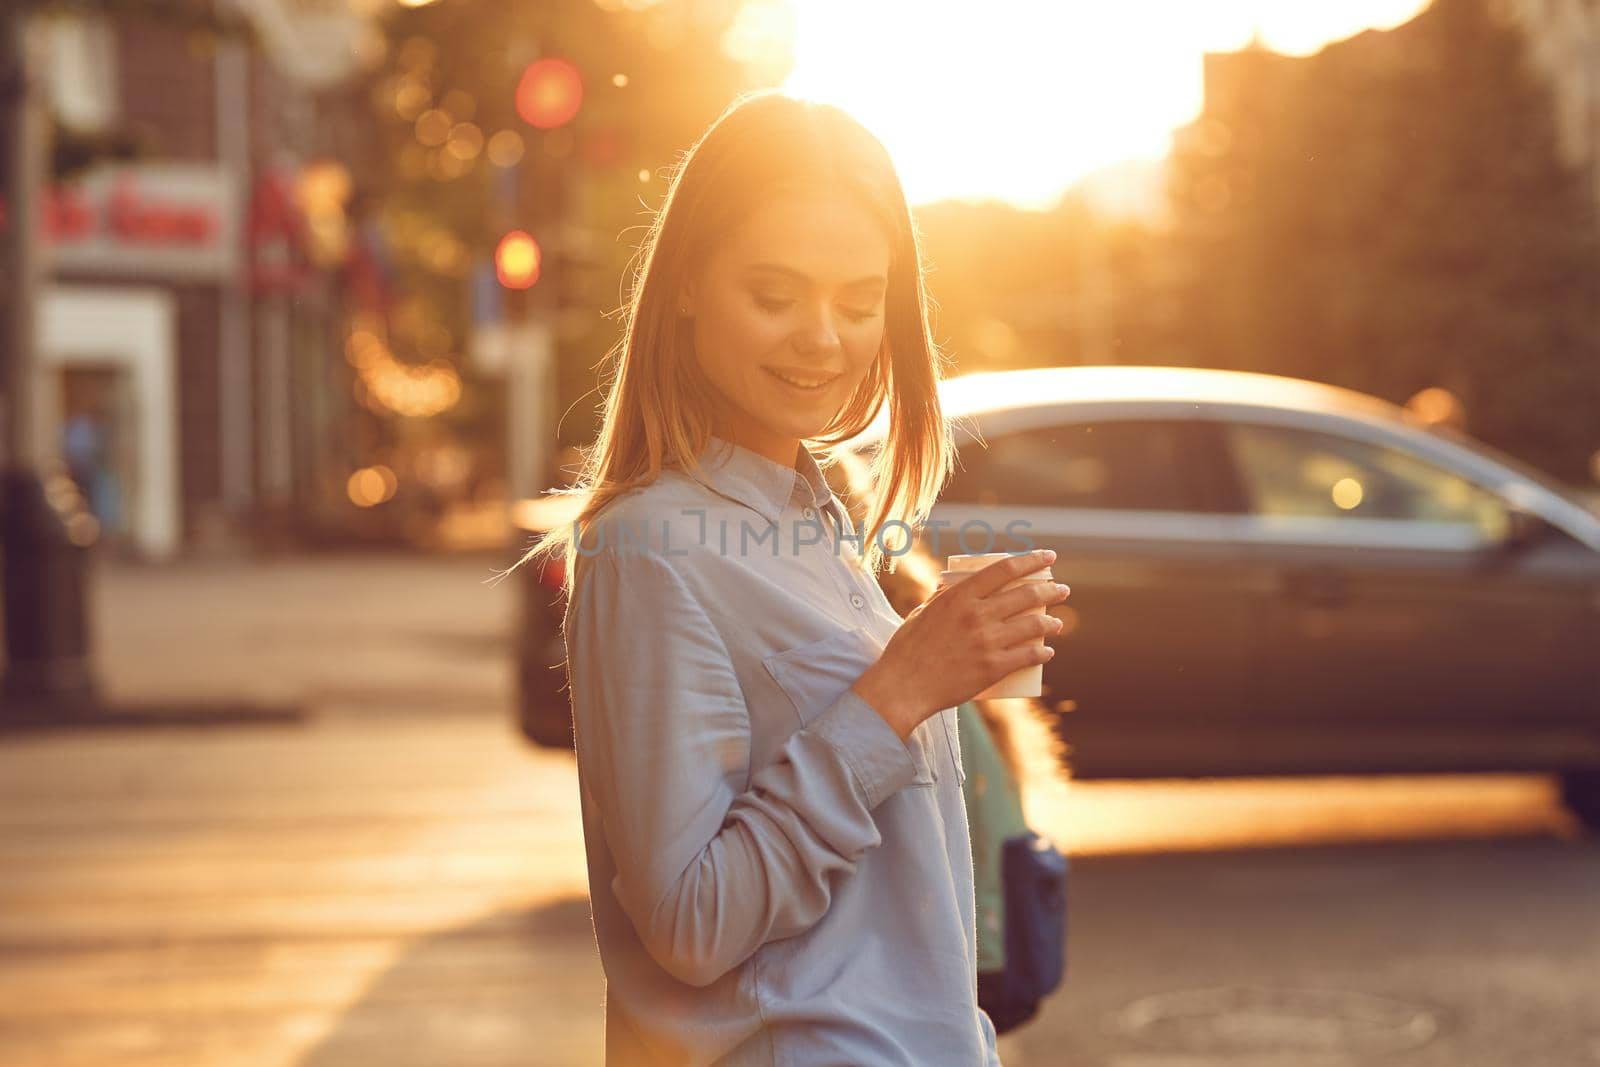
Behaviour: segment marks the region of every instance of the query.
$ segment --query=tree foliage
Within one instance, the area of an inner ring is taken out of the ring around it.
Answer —
[[[1173,191],[1181,221],[1172,250],[1183,271],[1181,325],[1194,362],[1317,378],[1402,401],[1421,388],[1442,384],[1463,400],[1472,433],[1575,480],[1582,477],[1600,422],[1600,240],[1587,176],[1560,158],[1549,86],[1526,62],[1521,31],[1495,17],[1483,0],[1439,0],[1421,16],[1395,31],[1365,33],[1301,60],[1254,50],[1212,59],[1206,112],[1181,137],[1173,158]]]
[[[561,440],[573,444],[592,438],[597,364],[619,336],[620,320],[614,313],[625,300],[630,264],[664,192],[666,172],[699,134],[741,90],[754,87],[748,71],[719,47],[732,7],[671,0],[637,9],[585,0],[508,4],[495,0],[453,0],[395,14],[388,20],[389,56],[355,91],[367,118],[339,154],[354,161],[364,212],[389,236],[398,289],[412,311],[397,322],[445,323],[458,338],[471,332],[466,286],[487,268],[497,240],[510,228],[528,229],[550,254],[532,302],[560,310],[558,343],[561,389]],[[468,165],[440,171],[438,149],[419,144],[415,107],[396,109],[397,96],[419,86],[426,95],[425,108],[444,110],[452,123],[474,125],[485,140],[504,130],[517,134],[526,149],[513,166],[496,166],[481,152]],[[585,85],[582,105],[572,122],[550,131],[537,130],[518,117],[514,104],[517,83],[530,62],[557,56],[576,64]],[[469,402],[454,414],[462,431],[499,422]],[[441,256],[430,233],[466,256]]]

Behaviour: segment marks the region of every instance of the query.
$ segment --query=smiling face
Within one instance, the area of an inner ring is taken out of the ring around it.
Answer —
[[[720,409],[713,414],[716,435],[793,467],[802,439],[818,436],[849,400],[878,355],[885,333],[884,301],[892,250],[882,226],[868,210],[847,196],[817,191],[789,193],[758,207],[708,257],[696,275],[685,284],[678,303],[692,316],[695,358],[717,394]]]

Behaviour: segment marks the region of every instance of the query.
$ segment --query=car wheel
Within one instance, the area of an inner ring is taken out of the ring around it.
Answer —
[[[575,747],[564,659],[564,645],[557,640],[548,643],[540,655],[524,661],[519,665],[518,692],[518,723],[524,737],[538,746],[570,750]]]
[[[1567,808],[1585,824],[1590,831],[1600,832],[1600,770],[1571,771],[1561,776],[1562,799]]]

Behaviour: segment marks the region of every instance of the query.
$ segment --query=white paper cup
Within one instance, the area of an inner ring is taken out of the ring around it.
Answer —
[[[972,698],[981,700],[1020,697],[1042,697],[1042,663],[1025,667],[1011,673],[977,694]],[[947,569],[940,573],[940,586],[950,585],[970,577],[974,573],[999,560],[1009,558],[1012,553],[988,553],[975,555],[953,555],[948,558]],[[1054,584],[1053,573],[1047,564],[1002,586],[1002,591],[1024,585]],[[1042,615],[1047,613],[1042,603],[1028,613]],[[1042,637],[1037,643],[1041,648],[1044,644]]]

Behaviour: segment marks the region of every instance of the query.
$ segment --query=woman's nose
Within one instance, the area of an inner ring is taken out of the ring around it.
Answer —
[[[812,309],[796,331],[795,345],[798,350],[805,353],[823,353],[839,348],[840,344],[835,316],[831,309],[824,305]]]

